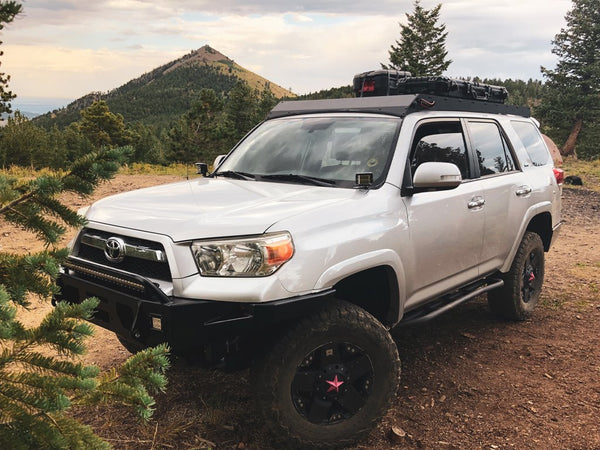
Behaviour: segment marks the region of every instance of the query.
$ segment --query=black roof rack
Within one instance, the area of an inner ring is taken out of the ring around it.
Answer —
[[[275,106],[268,115],[268,119],[305,114],[316,113],[347,112],[376,113],[404,117],[409,114],[421,111],[459,111],[496,114],[516,115],[530,118],[530,109],[526,107],[508,105],[477,100],[472,100],[423,94],[413,94],[411,95],[402,95],[316,100],[283,101]]]

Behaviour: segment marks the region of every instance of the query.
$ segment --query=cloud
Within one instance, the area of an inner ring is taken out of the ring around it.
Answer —
[[[61,48],[49,46],[35,46],[9,45],[4,48],[3,67],[11,76],[10,89],[22,97],[24,91],[28,97],[54,97],[75,98],[93,91],[107,91],[120,85],[141,74],[180,56],[180,54],[167,55],[162,51],[139,49],[117,52],[105,49],[83,49]]]
[[[98,0],[91,2],[76,0],[27,0],[24,4],[25,13],[3,30],[4,51],[2,71],[12,74],[11,89],[21,95],[34,95],[46,89],[49,95],[79,96],[91,91],[115,88],[132,78],[202,46],[209,44],[242,65],[277,83],[301,93],[350,84],[355,73],[378,68],[380,63],[387,61],[390,45],[400,36],[398,22],[405,23],[405,12],[413,9],[414,0],[326,1],[225,0]],[[551,53],[551,40],[564,24],[564,15],[571,5],[570,0],[488,0],[484,3],[473,0],[447,0],[442,5],[440,22],[446,24],[449,56],[453,61],[448,74],[460,76],[539,78],[539,65],[553,67],[555,59]],[[438,0],[421,0],[423,8],[431,8],[438,4]]]

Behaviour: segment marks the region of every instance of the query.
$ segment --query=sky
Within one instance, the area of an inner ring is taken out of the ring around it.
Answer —
[[[399,23],[406,23],[406,14],[414,10],[414,0],[43,0],[22,0],[24,12],[0,32],[2,54],[0,71],[11,75],[9,87],[18,97],[13,106],[23,103],[66,103],[93,91],[109,91],[144,73],[208,44],[246,68],[298,94],[351,84],[353,74],[380,68],[380,63],[388,63],[390,46],[400,37]],[[572,6],[570,0],[447,0],[442,3],[439,23],[446,25],[448,57],[453,61],[445,75],[451,76],[526,79],[541,79],[540,66],[554,68],[557,59],[551,52],[553,38],[565,24],[564,16]],[[421,6],[431,10],[440,0],[421,0]]]

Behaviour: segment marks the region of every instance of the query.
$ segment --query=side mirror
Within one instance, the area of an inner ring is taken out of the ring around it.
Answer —
[[[208,172],[208,165],[205,163],[195,163],[196,168],[196,172],[197,174],[201,174],[202,176],[206,176]]]
[[[413,179],[413,187],[416,189],[432,189],[436,190],[451,189],[458,187],[462,181],[460,170],[455,164],[442,162],[427,162],[419,165],[414,174]]]
[[[213,165],[213,171],[216,171],[218,167],[227,156],[228,155],[218,155],[215,159]]]

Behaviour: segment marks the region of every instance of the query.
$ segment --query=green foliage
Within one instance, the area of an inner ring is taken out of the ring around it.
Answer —
[[[268,88],[261,92],[254,90],[245,82],[239,81],[234,88],[229,91],[228,96],[224,98],[211,89],[204,89],[200,91],[198,100],[194,103],[189,111],[173,124],[169,132],[169,140],[170,150],[167,155],[167,160],[187,163],[201,161],[212,161],[217,155],[225,153],[259,122],[265,119],[268,112],[277,101]]]
[[[420,6],[420,0],[415,0],[413,14],[406,13],[407,25],[400,24],[400,39],[396,41],[396,45],[392,45],[389,51],[389,64],[382,64],[382,68],[409,71],[412,76],[439,76],[448,68],[452,61],[447,58],[448,53],[445,48],[445,43],[447,35],[444,24],[438,25],[441,3],[429,11]]]
[[[109,147],[126,145],[132,142],[133,138],[132,134],[126,130],[123,117],[119,114],[115,114],[111,113],[105,101],[97,101],[81,112],[81,119],[78,125],[79,131],[96,147],[106,146]]]
[[[143,351],[127,360],[122,366],[101,374],[98,368],[82,364],[78,359],[85,351],[85,339],[93,334],[93,327],[84,320],[90,318],[98,303],[98,299],[88,299],[79,304],[60,303],[36,326],[28,327],[19,321],[17,311],[26,314],[32,295],[46,299],[58,291],[55,281],[67,250],[53,248],[68,226],[82,226],[84,219],[58,201],[55,196],[68,191],[88,196],[101,181],[112,178],[123,158],[123,150],[105,149],[89,153],[73,163],[66,173],[47,173],[34,178],[21,179],[0,173],[0,216],[5,222],[34,232],[46,245],[46,251],[26,254],[0,253],[0,448],[28,449],[33,448],[111,448],[89,428],[65,414],[73,404],[93,405],[116,402],[134,407],[142,419],[150,418],[154,404],[152,394],[164,390],[166,383],[164,373],[168,366],[168,348],[164,345]]]
[[[0,31],[4,28],[5,24],[12,22],[15,16],[19,14],[22,10],[22,5],[15,1],[0,1]],[[8,84],[10,80],[10,76],[4,73],[0,73],[0,114],[5,112],[10,113],[11,111],[11,106],[9,102],[17,96],[8,90]],[[0,57],[4,53],[0,51]]]
[[[480,82],[487,84],[506,87],[509,93],[509,96],[506,103],[512,105],[533,107],[539,103],[544,91],[544,84],[539,80],[534,80],[530,79],[526,82],[522,80],[516,80],[508,79],[504,80],[498,79],[484,79]],[[477,77],[474,81],[480,81]]]
[[[9,117],[6,125],[2,130],[2,134],[0,142],[0,162],[3,168],[10,164],[14,164],[24,166],[33,166],[35,163],[44,161],[46,166],[50,166],[50,161],[46,159],[47,151],[47,133],[41,128],[36,126],[28,119],[17,111],[12,117]]]
[[[346,98],[350,98],[355,96],[352,84],[345,86],[323,90],[317,92],[299,96],[293,99],[296,100],[312,100],[327,99]]]
[[[544,129],[556,142],[565,143],[562,150],[564,154],[574,153],[575,147],[580,155],[589,158],[600,156],[600,150],[598,146],[600,113],[600,54],[597,49],[600,38],[600,0],[573,0],[573,8],[565,15],[567,26],[556,35],[553,44],[553,52],[559,59],[555,70],[542,68],[542,72],[546,80],[546,87],[542,101],[535,113],[541,118]]]
[[[194,94],[194,100],[184,114],[177,116],[165,127],[138,122],[131,124],[126,123],[122,115],[111,113],[108,101],[95,101],[80,113],[80,119],[61,130],[55,123],[49,131],[38,125],[38,121],[28,119],[17,112],[0,133],[0,162],[5,169],[14,165],[29,166],[35,169],[46,167],[61,169],[72,161],[94,152],[103,147],[113,147],[128,148],[126,163],[168,164],[174,162],[212,161],[217,155],[228,152],[249,130],[266,117],[269,111],[278,101],[267,87],[261,92],[250,88],[246,82],[240,81],[225,95],[212,89],[203,88]]]
[[[41,127],[17,112],[0,131],[0,161],[4,169],[12,165],[29,166],[36,169],[44,167],[56,169],[64,169],[72,161],[98,150],[103,146],[112,147],[120,146],[124,147],[132,143],[138,144],[142,136],[126,126],[122,117],[111,113],[105,102],[96,102],[81,112],[81,120],[70,125],[62,131],[55,125],[48,131]],[[136,150],[132,150],[130,154],[132,158]]]

